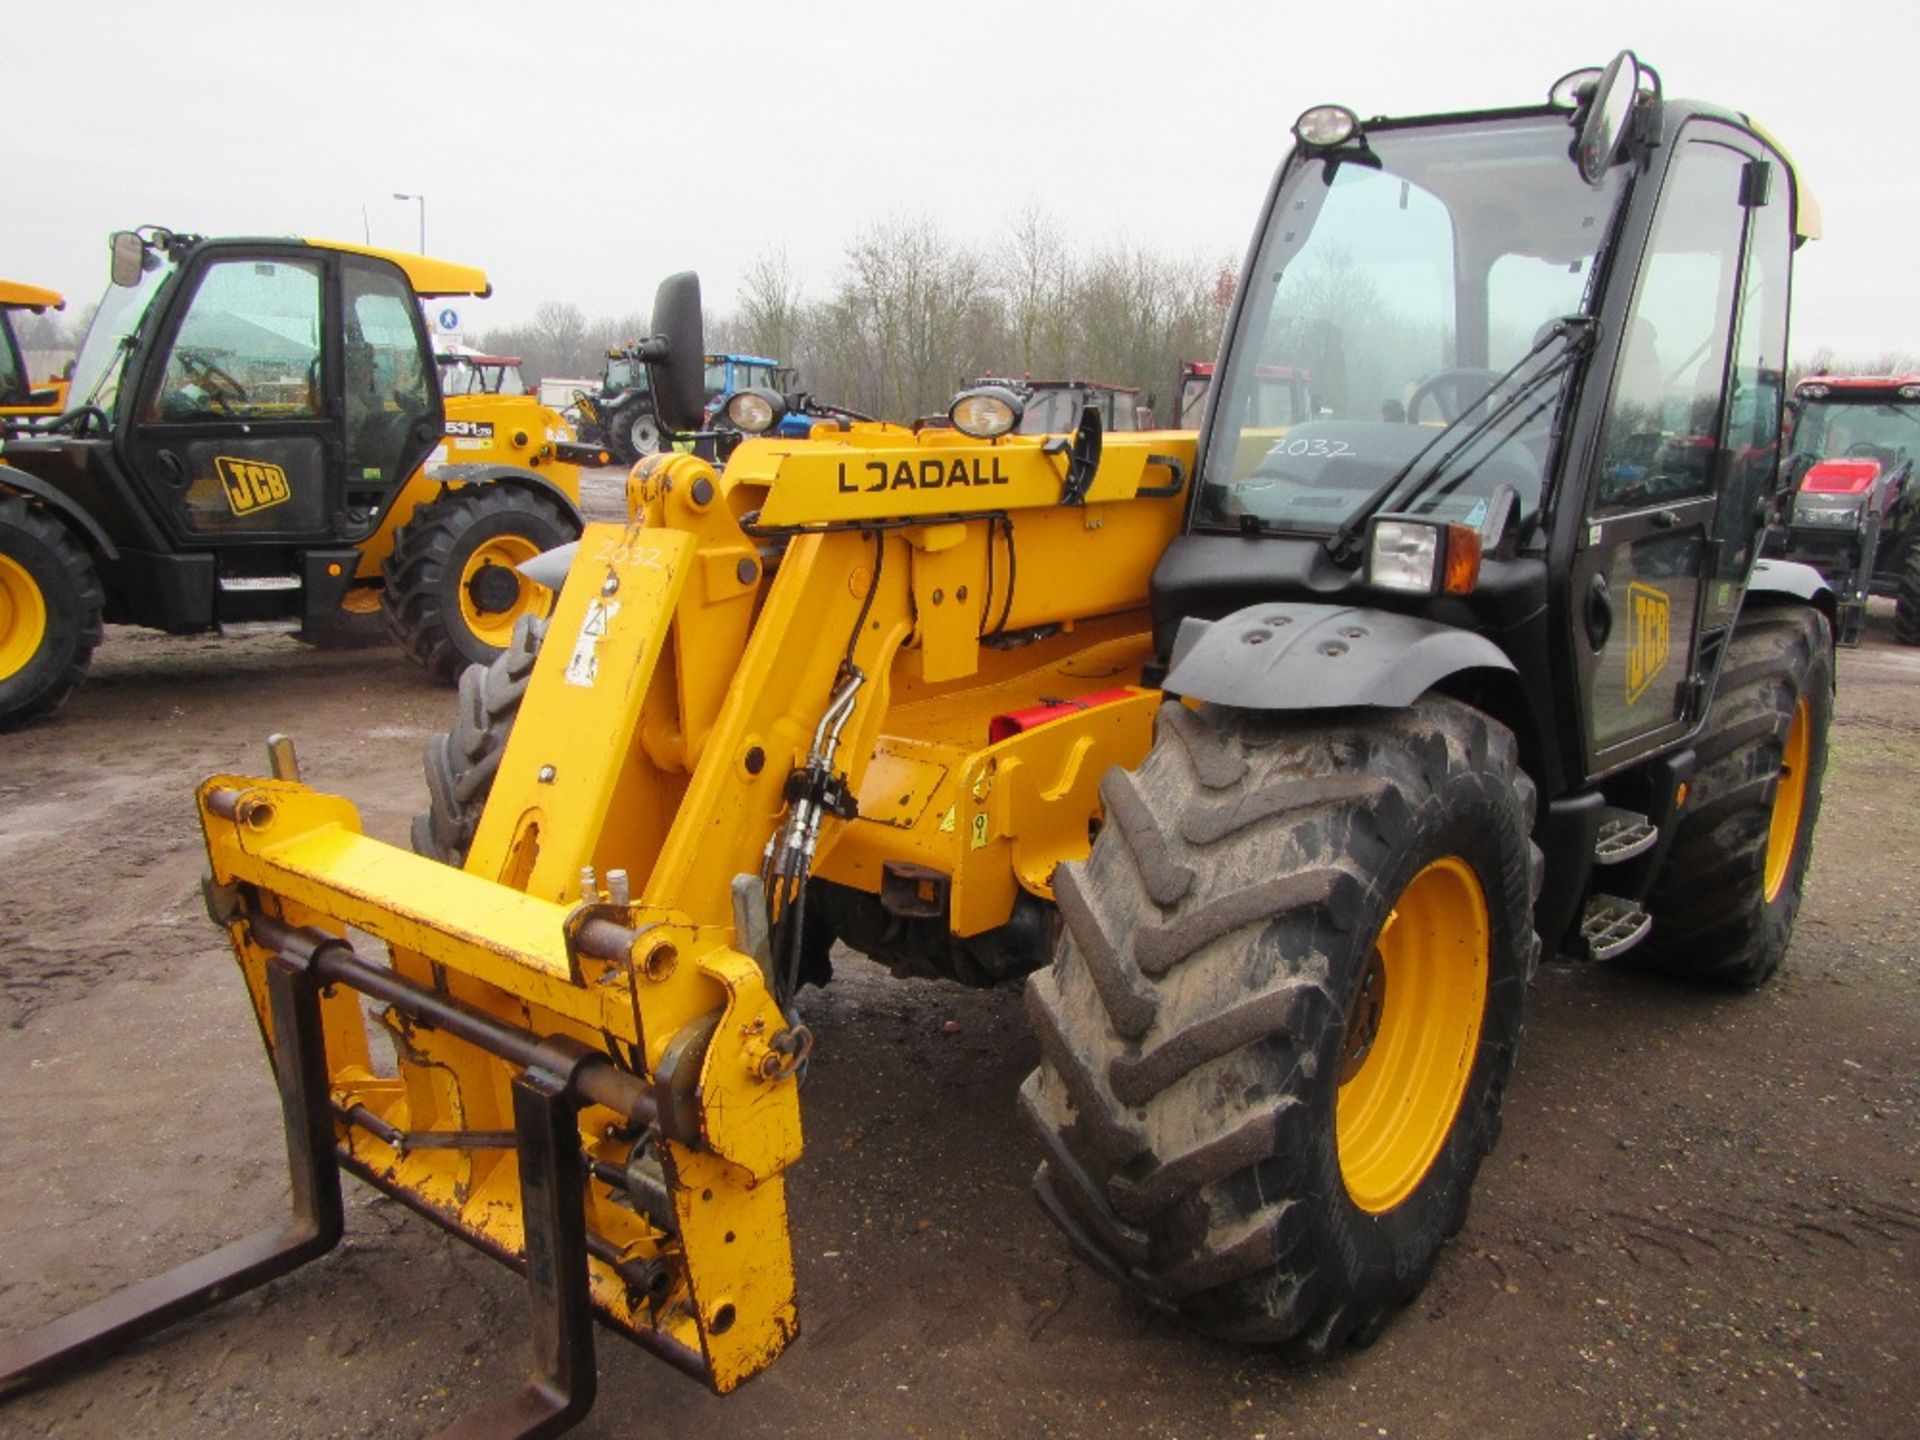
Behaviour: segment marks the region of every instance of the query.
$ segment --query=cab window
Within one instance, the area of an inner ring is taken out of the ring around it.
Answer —
[[[311,262],[249,259],[217,261],[204,270],[191,305],[174,334],[160,381],[148,402],[145,419],[165,423],[312,418],[323,413],[319,366],[322,304],[319,265]]]
[[[403,478],[420,421],[431,411],[433,392],[417,324],[418,310],[412,293],[399,276],[386,267],[349,257],[343,264],[343,368],[348,466],[348,485],[388,487]]]
[[[1720,410],[1746,212],[1739,197],[1747,156],[1724,145],[1695,141],[1686,146],[1670,175],[1623,334],[1623,346],[1610,397],[1596,509],[1643,508],[1703,494],[1712,489],[1721,422]]]

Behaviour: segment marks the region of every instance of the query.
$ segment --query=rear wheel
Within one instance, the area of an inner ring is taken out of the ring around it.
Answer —
[[[1920,534],[1907,544],[1895,601],[1895,635],[1898,642],[1907,645],[1920,645]]]
[[[1042,1064],[1022,1088],[1022,1104],[1047,1154],[1035,1181],[1043,1201],[1085,1252],[1153,1302],[1229,1339],[1301,1342],[1323,1353],[1369,1337],[1423,1285],[1441,1245],[1464,1222],[1471,1180],[1497,1133],[1500,1101],[1519,1038],[1525,986],[1539,951],[1531,916],[1539,869],[1529,838],[1534,794],[1509,731],[1471,708],[1432,696],[1404,713],[1282,716],[1163,707],[1152,752],[1137,772],[1111,771],[1102,786],[1106,822],[1086,863],[1061,867],[1055,887],[1065,925],[1052,968],[1029,980],[1027,1006],[1041,1038]]]
[[[629,449],[635,459],[658,453],[663,447],[663,432],[657,417],[650,408],[635,407],[623,422]]]
[[[468,664],[488,664],[506,648],[520,617],[545,613],[552,593],[519,573],[516,567],[540,553],[578,538],[580,525],[553,497],[516,484],[493,482],[447,491],[419,508],[395,536],[393,550],[384,565],[383,609],[388,625],[412,657],[436,679],[451,683]]]
[[[1679,830],[1647,906],[1655,924],[1635,960],[1668,973],[1744,986],[1758,986],[1774,973],[1786,952],[1803,887],[1821,798],[1833,697],[1832,639],[1823,616],[1806,607],[1752,610],[1742,617],[1728,645],[1707,720],[1696,746],[1696,767]]]
[[[87,555],[62,524],[42,506],[14,496],[0,495],[0,731],[9,730],[56,711],[87,671],[92,653],[102,639],[103,592]]]

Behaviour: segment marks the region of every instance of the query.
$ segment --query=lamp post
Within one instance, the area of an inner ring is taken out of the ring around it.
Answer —
[[[425,236],[425,203],[426,197],[422,194],[412,194],[401,192],[393,192],[393,198],[404,201],[411,200],[418,202],[419,210],[419,253],[424,255],[426,251]]]

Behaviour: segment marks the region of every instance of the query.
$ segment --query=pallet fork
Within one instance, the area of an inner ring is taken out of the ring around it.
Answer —
[[[651,1119],[652,1098],[638,1079],[574,1040],[532,1036],[363,961],[339,938],[255,915],[251,922],[256,940],[277,952],[267,971],[274,1028],[274,1068],[285,1122],[293,1211],[285,1226],[243,1239],[85,1307],[42,1328],[0,1342],[0,1397],[17,1393],[95,1361],[329,1253],[345,1232],[335,1131],[337,1114],[330,1098],[320,1011],[321,990],[338,984],[354,988],[526,1066],[513,1082],[514,1140],[519,1159],[533,1351],[533,1373],[519,1388],[469,1411],[441,1433],[468,1440],[558,1435],[581,1421],[594,1402],[596,1381],[577,1113],[583,1097],[624,1110],[640,1124]],[[698,1374],[698,1355],[667,1356]]]

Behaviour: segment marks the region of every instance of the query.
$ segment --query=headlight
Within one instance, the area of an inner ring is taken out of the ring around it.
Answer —
[[[724,412],[729,422],[744,433],[755,435],[763,434],[773,429],[786,412],[785,400],[776,392],[755,387],[735,393],[725,402]]]
[[[996,386],[989,386],[961,393],[955,400],[947,413],[955,428],[974,438],[993,439],[1011,432],[1018,423],[1023,413],[1022,401],[1012,391]]]
[[[1397,517],[1377,517],[1371,522],[1367,568],[1367,582],[1382,588],[1420,593],[1469,594],[1477,581],[1481,555],[1480,533],[1468,525]]]

